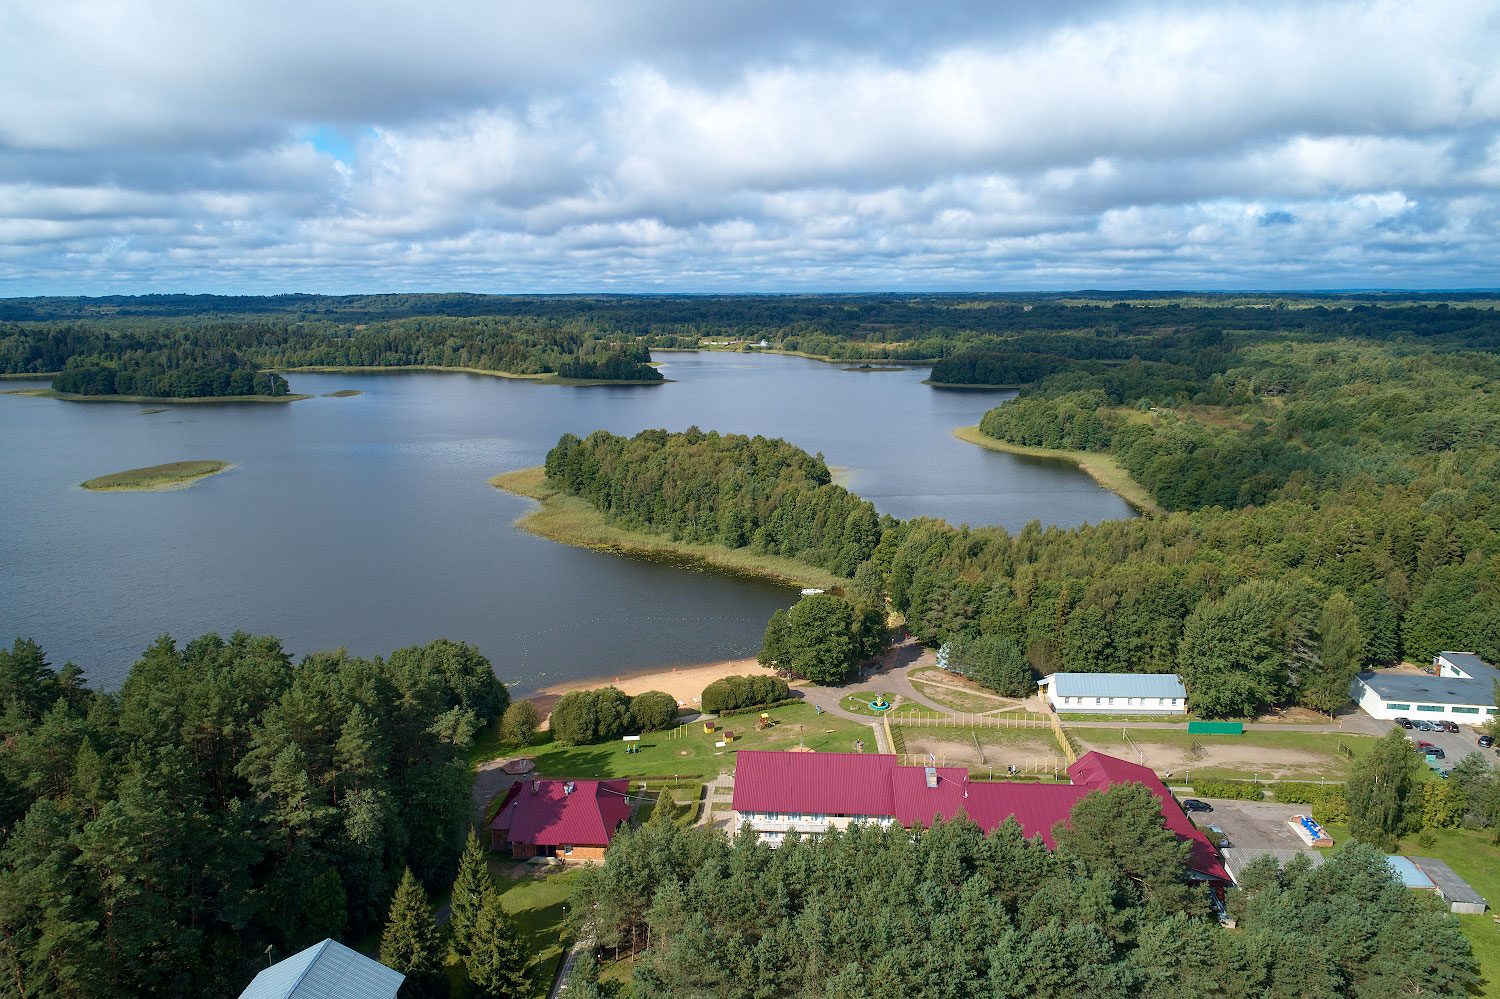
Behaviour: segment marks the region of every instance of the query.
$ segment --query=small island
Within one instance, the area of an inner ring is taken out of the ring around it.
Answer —
[[[187,460],[128,470],[87,480],[81,484],[83,488],[95,491],[130,491],[161,490],[183,488],[201,479],[233,467],[232,463],[220,460]]]
[[[708,569],[729,574],[764,578],[790,585],[838,589],[848,581],[820,568],[790,559],[712,544],[695,544],[675,541],[664,535],[617,526],[583,497],[571,496],[547,479],[543,465],[492,476],[488,481],[494,488],[538,501],[541,507],[516,520],[516,524],[527,532],[562,543],[635,557],[669,561],[687,569]]]

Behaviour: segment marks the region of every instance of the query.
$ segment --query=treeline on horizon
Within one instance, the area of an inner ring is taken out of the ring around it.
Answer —
[[[856,604],[886,597],[912,633],[929,643],[1000,635],[1023,651],[1033,670],[1177,672],[1183,675],[1196,713],[1243,717],[1275,704],[1299,704],[1330,713],[1349,702],[1348,682],[1360,668],[1403,659],[1421,662],[1448,648],[1500,659],[1500,357],[1488,350],[1425,350],[1381,338],[1241,345],[1221,336],[1198,367],[1134,359],[1093,372],[1074,369],[1048,376],[984,416],[983,431],[1012,443],[1110,453],[1170,512],[1066,530],[1031,523],[1019,532],[877,516],[854,495],[830,486],[822,463],[784,442],[760,442],[758,462],[730,461],[662,431],[636,436],[628,456],[588,464],[582,495],[631,526],[801,559],[849,578],[846,594]],[[626,441],[592,436],[579,447],[623,454]]]
[[[1160,802],[1142,785],[1125,784],[1086,795],[1054,830],[1055,852],[1038,837],[1027,841],[1013,816],[988,835],[961,813],[922,831],[863,822],[809,841],[792,836],[774,851],[747,831],[732,842],[720,832],[653,821],[616,835],[604,866],[585,870],[568,912],[573,935],[634,956],[630,985],[600,981],[587,958],[570,979],[569,994],[588,999],[622,995],[691,999],[887,999],[906,997],[1221,997],[1312,995],[1384,999],[1407,995],[1464,996],[1477,979],[1470,949],[1454,918],[1426,894],[1403,888],[1378,850],[1355,842],[1334,853],[1318,868],[1300,857],[1281,869],[1271,856],[1249,864],[1227,900],[1238,927],[1225,930],[1208,911],[1206,888],[1187,879],[1188,845],[1163,826]]]
[[[291,295],[255,297],[165,295],[0,300],[0,374],[49,373],[72,367],[135,369],[143,357],[176,350],[235,352],[263,370],[302,367],[466,367],[515,374],[556,374],[569,378],[638,381],[661,380],[639,348],[694,348],[706,337],[770,342],[774,348],[841,360],[937,361],[962,355],[961,368],[934,380],[985,384],[1026,382],[1084,362],[1121,363],[1134,359],[1190,367],[1197,378],[1228,367],[1228,354],[1242,345],[1283,340],[1322,342],[1352,336],[1392,341],[1413,349],[1500,348],[1500,295],[1402,294],[1227,295],[1080,292],[1054,295],[760,295],[670,296]],[[1027,355],[1052,355],[1047,362],[1025,359]]]
[[[165,635],[145,650],[116,694],[90,689],[72,663],[56,671],[36,644],[20,639],[0,656],[0,994],[31,997],[233,997],[272,956],[279,960],[327,937],[355,940],[381,923],[405,868],[434,888],[447,888],[473,807],[464,749],[479,728],[505,711],[509,696],[484,657],[468,645],[443,640],[394,652],[388,659],[349,657],[343,650],[308,655],[295,664],[277,639],[236,633],[227,641],[211,633],[180,646]]]

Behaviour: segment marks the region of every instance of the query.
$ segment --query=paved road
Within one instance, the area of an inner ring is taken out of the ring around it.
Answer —
[[[1309,849],[1308,845],[1291,830],[1288,823],[1293,816],[1307,813],[1307,805],[1298,805],[1200,797],[1215,809],[1211,813],[1192,812],[1189,817],[1197,827],[1204,828],[1212,824],[1224,830],[1232,847],[1255,849]]]

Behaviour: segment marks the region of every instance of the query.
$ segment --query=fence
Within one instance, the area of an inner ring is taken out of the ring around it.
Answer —
[[[1069,766],[1077,762],[1079,747],[1071,733],[1067,731],[1055,713],[1049,716],[1054,735]]]
[[[961,728],[990,727],[1045,728],[1049,724],[1047,719],[1039,717],[1012,717],[983,714],[963,713],[940,714],[911,712],[897,715],[893,723],[899,726]]]
[[[1066,769],[1061,756],[1027,756],[1018,764],[1013,764],[1015,774],[1034,775],[1059,775]],[[966,759],[949,762],[944,754],[927,755],[921,754],[898,753],[898,761],[900,765],[917,767],[938,766],[956,766],[975,769],[971,761]],[[986,764],[988,771],[1002,780],[1010,771],[1007,765],[993,766]]]

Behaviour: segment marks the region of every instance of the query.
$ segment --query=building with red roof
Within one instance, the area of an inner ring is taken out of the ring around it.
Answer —
[[[1165,826],[1180,838],[1191,842],[1190,873],[1197,879],[1228,884],[1229,878],[1212,843],[1190,821],[1155,773],[1148,768],[1095,752],[1087,753],[1068,769],[1071,785],[1006,782],[970,782],[966,768],[901,766],[894,754],[788,753],[746,750],[737,755],[733,803],[738,825],[752,827],[771,846],[779,845],[791,833],[809,837],[863,822],[928,827],[940,818],[951,819],[963,813],[988,833],[1013,816],[1027,837],[1040,837],[1049,848],[1054,846],[1052,828],[1068,821],[1073,807],[1086,794],[1119,783],[1140,783],[1160,800]]]
[[[618,828],[627,821],[630,811],[627,780],[573,781],[530,779],[516,783],[508,790],[495,817],[488,825],[492,850],[508,849],[514,857],[524,859],[539,856],[556,857],[567,860],[600,860]]]

